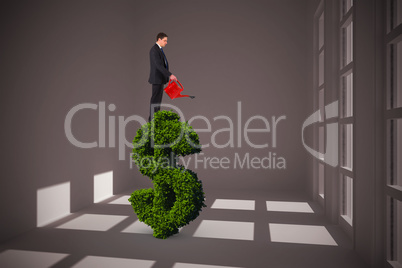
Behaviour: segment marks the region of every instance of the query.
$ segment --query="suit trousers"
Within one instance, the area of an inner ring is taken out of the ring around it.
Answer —
[[[160,110],[160,103],[161,105],[164,89],[164,84],[152,84],[152,94],[150,102],[150,112],[149,121],[151,121],[154,113],[155,113]],[[153,111],[152,109],[153,107]]]

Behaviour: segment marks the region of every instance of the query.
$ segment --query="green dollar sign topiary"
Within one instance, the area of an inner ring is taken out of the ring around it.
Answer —
[[[169,111],[160,111],[154,114],[154,119],[150,122],[144,125],[138,130],[133,142],[133,159],[142,174],[149,177],[153,182],[154,188],[137,190],[132,193],[129,200],[139,220],[150,226],[153,230],[153,237],[164,239],[178,232],[178,228],[186,225],[191,221],[197,218],[202,208],[207,206],[204,203],[204,194],[201,181],[197,179],[197,174],[177,164],[177,157],[199,153],[201,148],[197,134],[188,123],[179,121],[180,117],[176,113]]]

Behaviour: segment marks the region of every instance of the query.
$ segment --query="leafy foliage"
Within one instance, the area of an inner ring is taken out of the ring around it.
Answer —
[[[197,134],[188,123],[179,121],[180,117],[175,113],[171,111],[160,111],[154,114],[154,119],[150,122],[144,125],[138,130],[133,142],[133,158],[141,173],[145,176],[149,177],[153,182],[155,188],[137,190],[132,193],[129,200],[140,221],[152,227],[154,237],[160,238],[164,239],[178,232],[178,228],[186,225],[191,221],[197,218],[202,208],[207,206],[203,203],[205,199],[201,181],[197,177],[196,173],[177,164],[177,157],[199,153],[201,148]]]

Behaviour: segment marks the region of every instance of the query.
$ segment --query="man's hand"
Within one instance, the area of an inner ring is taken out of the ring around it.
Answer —
[[[175,77],[173,74],[169,77],[170,80],[177,81],[176,75]]]

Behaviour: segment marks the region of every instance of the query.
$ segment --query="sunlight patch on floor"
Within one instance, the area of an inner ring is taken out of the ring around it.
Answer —
[[[241,268],[239,267],[227,266],[209,265],[201,264],[183,263],[175,263],[172,268]]]
[[[11,249],[5,251],[0,254],[0,266],[3,267],[49,267],[53,265],[69,255],[67,254],[47,252],[33,251],[19,250],[15,250]]]
[[[110,229],[129,216],[112,215],[92,214],[84,214],[61,225],[55,228],[62,229],[88,230],[91,231],[106,231]]]
[[[199,226],[194,234],[194,237],[217,238],[229,239],[240,240],[254,240],[254,223],[252,222],[223,221],[209,220],[203,220]]]
[[[153,232],[152,228],[144,223],[137,220],[122,231],[124,233],[134,233],[149,234],[153,234]]]
[[[289,212],[310,213],[314,213],[314,212],[311,207],[307,202],[295,202],[275,201],[266,201],[267,210],[269,211],[282,212]]]
[[[303,244],[325,245],[332,246],[337,246],[337,244],[326,228],[323,226],[307,225],[285,224],[278,224],[270,223],[269,226],[271,241],[274,242],[292,243]]]
[[[215,209],[223,209],[242,210],[255,210],[255,201],[253,200],[242,200],[224,199],[216,199],[210,208]]]
[[[128,195],[124,195],[126,196],[122,196],[108,203],[111,204],[127,205],[131,205],[129,201],[127,200],[131,197]]]
[[[72,267],[77,268],[85,268],[89,267],[104,268],[116,267],[121,268],[151,268],[155,262],[156,261],[144,260],[135,259],[117,258],[106,257],[94,256],[86,256],[86,257],[82,259],[82,260]]]

